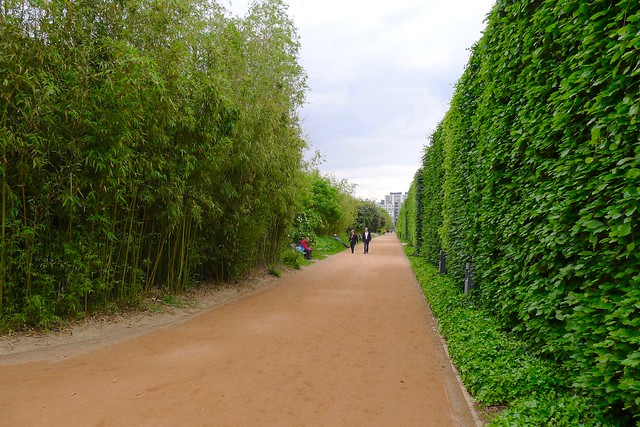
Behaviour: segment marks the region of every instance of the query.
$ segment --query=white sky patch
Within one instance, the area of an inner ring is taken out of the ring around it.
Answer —
[[[378,201],[390,192],[407,191],[420,164],[428,136],[442,119],[449,107],[454,85],[460,77],[468,60],[471,46],[480,38],[485,26],[484,21],[496,0],[289,0],[289,15],[298,29],[301,45],[300,63],[307,71],[310,90],[307,104],[300,112],[305,133],[311,145],[309,157],[318,149],[326,160],[319,169],[357,185],[356,196]],[[226,0],[232,2],[231,12],[242,17],[247,10],[250,0]]]
[[[346,169],[339,169],[335,171],[336,176],[341,176],[353,183],[357,183],[356,194],[360,191],[360,186],[362,185],[372,189],[372,194],[380,194],[380,196],[364,196],[363,199],[370,200],[377,202],[383,199],[385,195],[392,192],[386,189],[390,187],[396,188],[406,182],[408,172],[405,167],[390,164],[385,166],[377,167],[364,167],[356,170]],[[412,181],[419,165],[410,173]],[[408,191],[408,187],[404,190],[396,190],[404,192]]]

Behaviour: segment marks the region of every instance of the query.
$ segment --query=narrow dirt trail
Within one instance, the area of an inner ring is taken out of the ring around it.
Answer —
[[[364,255],[360,244],[355,255],[348,250],[278,279],[272,286],[196,315],[184,322],[118,343],[97,347],[61,360],[44,360],[0,365],[0,426],[371,426],[467,427],[477,425],[434,328],[434,321],[396,236],[386,235],[373,239],[369,254]]]

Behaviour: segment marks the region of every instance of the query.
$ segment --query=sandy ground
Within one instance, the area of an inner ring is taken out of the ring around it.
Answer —
[[[469,427],[481,425],[448,359],[430,312],[397,238],[390,234],[373,239],[369,254],[364,255],[360,244],[356,254],[345,251],[277,279],[264,277],[242,288],[230,287],[202,298],[195,306],[150,315],[144,313],[107,320],[87,322],[62,332],[43,336],[8,336],[0,338],[0,425],[7,426],[447,426]]]

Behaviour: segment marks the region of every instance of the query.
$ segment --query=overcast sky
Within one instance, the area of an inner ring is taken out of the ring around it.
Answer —
[[[356,197],[378,201],[391,192],[407,192],[420,165],[422,153],[429,136],[448,109],[454,86],[461,75],[468,60],[471,46],[480,38],[485,27],[485,18],[496,0],[288,0],[288,13],[298,29],[301,46],[300,64],[307,70],[309,90],[306,104],[300,115],[310,147],[309,158],[317,149],[326,161],[320,165],[321,172],[356,184]],[[223,0],[234,14],[244,16],[251,0]]]

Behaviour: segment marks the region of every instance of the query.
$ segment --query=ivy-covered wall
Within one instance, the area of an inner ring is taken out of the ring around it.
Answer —
[[[603,2],[499,0],[488,16],[485,34],[472,51],[472,57],[458,85],[449,110],[428,146],[422,169],[440,168],[441,178],[434,171],[432,184],[443,187],[441,235],[452,275],[460,277],[465,260],[473,260],[481,301],[511,329],[527,340],[534,352],[556,359],[571,377],[577,390],[594,396],[594,404],[614,414],[640,417],[640,255],[634,240],[640,236],[640,143],[638,122],[640,69],[640,3],[632,1]],[[444,160],[438,163],[429,152],[438,149],[442,137]]]

